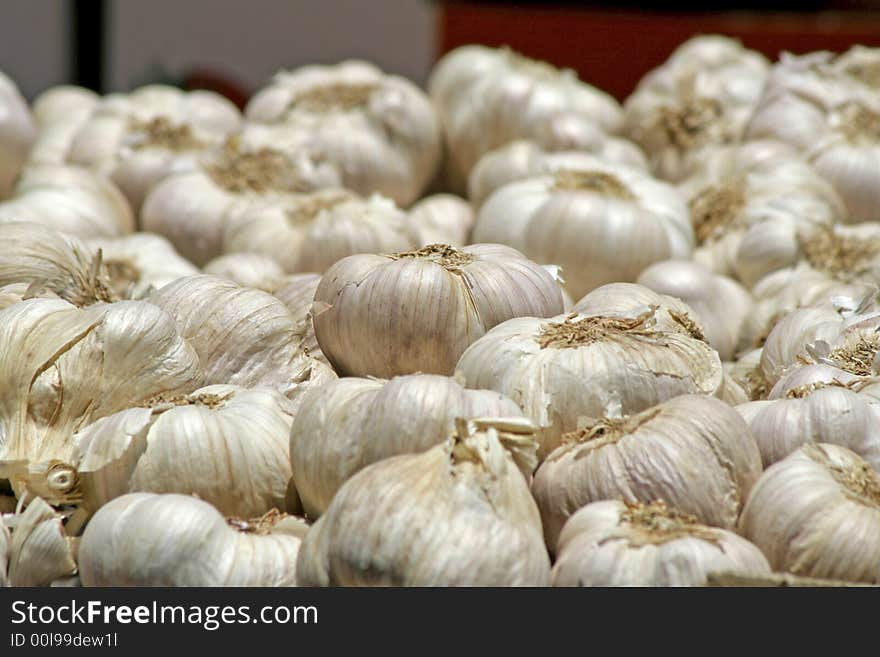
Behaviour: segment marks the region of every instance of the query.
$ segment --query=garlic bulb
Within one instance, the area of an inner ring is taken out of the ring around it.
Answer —
[[[616,500],[594,502],[581,509],[569,519],[560,535],[557,560],[552,571],[552,586],[705,586],[711,573],[730,572],[742,575],[769,575],[771,571],[766,559],[758,548],[733,532],[700,524],[695,517],[668,507],[662,502],[645,503],[626,503]]]
[[[202,270],[207,274],[226,278],[246,287],[250,287],[273,293],[281,284],[286,274],[276,260],[268,256],[257,253],[233,253],[215,258],[206,264]]]
[[[48,586],[54,581],[74,574],[78,568],[75,559],[77,539],[70,538],[66,534],[62,515],[58,513],[41,498],[35,498],[29,502],[27,507],[23,512],[12,517],[9,521],[13,528],[12,539],[10,544],[8,573],[10,586],[27,587]]]
[[[734,408],[723,402],[706,396],[682,395],[633,415],[615,418],[584,419],[581,428],[562,437],[562,444],[545,459],[535,474],[532,490],[541,512],[547,546],[554,546],[565,522],[578,509],[593,502],[609,499],[648,503],[661,499],[680,511],[693,515],[704,524],[730,529],[734,527],[749,490],[762,471],[760,454],[746,424]]]
[[[115,185],[104,177],[82,168],[59,164],[30,166],[23,170],[11,198],[0,204],[0,223],[21,222],[39,223],[53,229],[83,238],[98,237],[113,237],[133,232],[135,228],[135,219],[126,199]]]
[[[306,272],[323,272],[340,259],[359,253],[393,252],[413,248],[418,240],[415,224],[391,200],[377,195],[364,199],[342,188],[331,188],[297,195],[239,212],[228,220],[222,235],[223,251],[228,252],[255,252],[273,257],[287,273]]]
[[[456,247],[464,246],[469,243],[469,237],[475,218],[473,207],[466,200],[451,194],[435,194],[424,198],[412,206],[409,211],[409,220],[411,227],[417,234],[417,246],[441,243]]]
[[[493,192],[507,184],[540,175],[553,173],[561,169],[589,168],[596,159],[641,170],[648,170],[645,158],[638,146],[624,139],[608,136],[597,130],[595,144],[580,151],[546,151],[534,142],[523,140],[513,141],[482,156],[471,171],[468,180],[468,197],[475,206],[479,207]]]
[[[301,149],[319,159],[334,164],[345,187],[364,195],[377,192],[405,207],[416,200],[433,177],[441,158],[441,139],[438,121],[430,101],[424,93],[408,80],[398,76],[388,75],[368,62],[350,59],[333,66],[314,65],[276,73],[269,86],[256,93],[246,106],[245,115],[249,121],[280,126],[294,133]]]
[[[157,307],[142,301],[123,301],[109,304],[99,303],[80,309],[60,299],[29,299],[0,310],[0,390],[5,391],[0,397],[0,478],[8,479],[19,498],[26,491],[51,503],[76,503],[81,496],[76,473],[73,433],[92,422],[160,394],[182,394],[198,388],[200,377],[198,357],[194,349],[178,334],[170,317]]]
[[[194,495],[211,504],[225,515],[249,518],[262,515],[274,508],[296,512],[299,505],[294,493],[288,497],[288,485],[291,475],[288,447],[293,412],[290,402],[274,390],[221,385],[202,388],[188,395],[172,396],[162,395],[141,403],[140,407],[128,409],[103,418],[79,431],[73,438],[77,448],[79,475],[85,511],[92,512],[113,498],[131,492],[176,493]]]
[[[0,71],[0,199],[6,197],[13,187],[16,178],[26,159],[30,148],[36,136],[36,126],[27,103],[20,93],[14,81]]]
[[[760,450],[764,467],[781,460],[806,443],[824,443],[841,445],[862,457],[876,470],[880,471],[880,407],[871,396],[859,394],[861,388],[872,381],[825,364],[816,364],[797,368],[777,382],[766,401],[754,401],[736,408],[749,425]]]
[[[584,156],[584,166],[574,169],[562,169],[551,175],[538,176],[507,185],[496,191],[480,208],[472,239],[476,242],[496,242],[510,245],[538,262],[556,264],[562,268],[568,292],[576,299],[595,288],[610,282],[632,282],[647,265],[663,260],[689,258],[694,238],[686,203],[677,190],[638,171],[596,160],[588,167]]]
[[[745,49],[738,41],[715,35],[697,37],[681,45],[663,65],[646,75],[624,103],[625,134],[644,149],[656,174],[662,178],[674,181],[681,180],[697,168],[713,147],[740,141],[753,109],[760,98],[769,67],[768,61],[758,52]]]
[[[259,290],[243,287],[229,280],[209,275],[198,275],[179,279],[156,291],[148,297],[149,302],[166,311],[173,319],[180,333],[197,352],[205,384],[227,384],[245,387],[267,386],[275,389],[291,399],[296,399],[308,385],[322,382],[335,376],[329,367],[309,356],[303,348],[305,329],[277,298]]]
[[[291,195],[329,186],[338,186],[339,180],[337,173],[303,152],[294,151],[272,141],[264,129],[252,126],[224,141],[222,146],[205,152],[190,169],[168,176],[154,187],[144,201],[140,217],[143,229],[165,236],[183,256],[200,266],[223,253],[223,231],[231,217],[252,208],[273,208]]]
[[[820,443],[805,445],[783,460],[768,468],[752,489],[740,519],[739,532],[761,549],[774,569],[801,575],[880,584],[880,477],[863,459],[844,447]]]
[[[579,150],[594,140],[596,126],[606,132],[616,132],[623,121],[620,106],[611,96],[579,80],[572,69],[559,70],[546,63],[529,59],[508,49],[493,49],[476,46],[466,46],[444,55],[435,65],[428,82],[428,88],[443,124],[449,161],[447,176],[454,192],[463,192],[471,169],[485,153],[517,139],[529,139],[549,149]]]
[[[103,265],[106,269],[109,288],[120,298],[138,299],[147,296],[153,289],[157,289],[179,278],[198,274],[199,270],[177,252],[168,240],[158,235],[138,232],[122,237],[84,240],[85,245],[95,251],[101,249]]]
[[[315,293],[322,277],[320,274],[306,273],[287,276],[279,287],[272,294],[282,301],[294,317],[303,335],[303,346],[311,356],[322,361],[327,361],[320,349],[315,334],[314,324],[312,318],[312,307]]]
[[[730,360],[736,355],[741,325],[753,311],[753,301],[749,292],[733,280],[713,273],[698,263],[683,261],[665,261],[651,266],[644,270],[638,278],[637,283],[663,294],[681,299],[694,311],[694,318],[703,327],[708,344],[718,351],[722,360]]]
[[[456,365],[470,388],[495,390],[512,398],[539,427],[538,438],[542,457],[558,446],[563,434],[577,429],[580,418],[616,417],[636,413],[681,394],[716,394],[722,382],[722,367],[717,353],[704,342],[698,325],[693,321],[685,304],[633,284],[613,284],[599,288],[576,304],[572,314],[543,319],[531,317],[511,319],[490,331],[466,350]]]
[[[301,409],[294,420],[290,434],[290,457],[295,485],[309,517],[318,517],[326,510],[337,490],[355,473],[374,462],[397,455],[422,452],[444,441],[455,427],[455,418],[522,416],[522,412],[513,401],[496,392],[464,389],[461,384],[448,377],[418,374],[397,377],[389,381],[357,378],[343,378],[311,391],[304,396]]]
[[[62,85],[50,88],[37,96],[32,105],[32,110],[38,125],[38,133],[28,156],[29,163],[48,164],[64,164],[72,142],[77,133],[88,120],[94,110],[100,103],[101,97],[92,90],[72,85]]]
[[[467,347],[493,327],[512,317],[523,316],[546,317],[562,312],[562,294],[550,273],[511,248],[496,244],[476,244],[459,249],[444,245],[429,245],[418,250],[386,255],[355,255],[341,260],[328,269],[315,293],[314,319],[315,333],[322,351],[340,375],[389,377],[416,372],[452,375],[457,360]]]
[[[275,513],[250,521],[235,519],[227,520],[210,504],[192,497],[174,494],[133,493],[118,498],[103,506],[91,520],[82,537],[78,554],[80,575],[83,586],[189,586],[212,587],[225,586],[268,587],[296,586],[295,564],[306,527],[296,518]]]
[[[325,514],[314,524],[304,540],[297,564],[297,581],[304,586],[544,586],[549,583],[550,561],[541,534],[540,516],[520,467],[529,472],[534,466],[535,443],[523,427],[502,421],[496,429],[492,421],[459,422],[457,432],[444,442],[424,452],[391,457],[368,466],[349,479],[337,492]]]
[[[121,189],[137,213],[149,189],[160,180],[176,170],[191,168],[200,151],[216,143],[238,128],[241,118],[237,108],[228,100],[216,93],[202,90],[185,92],[170,86],[149,85],[127,94],[112,94],[104,98],[73,138],[67,157],[69,162],[87,166],[112,179]]]

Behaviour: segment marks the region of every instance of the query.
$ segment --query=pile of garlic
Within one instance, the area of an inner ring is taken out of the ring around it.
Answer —
[[[880,584],[880,215],[876,215],[880,50],[856,46],[844,54],[784,55],[774,64],[728,37],[709,35],[686,41],[621,103],[568,72],[505,49],[468,45],[440,58],[423,89],[368,62],[350,61],[280,72],[249,101],[243,113],[218,95],[155,85],[105,96],[69,85],[47,90],[30,104],[0,75],[0,470],[0,586],[698,586],[769,581]]]

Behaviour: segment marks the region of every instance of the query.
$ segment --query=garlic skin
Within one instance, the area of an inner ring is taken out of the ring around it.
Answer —
[[[742,324],[753,311],[754,302],[749,292],[735,281],[727,277],[714,274],[699,263],[683,261],[665,261],[651,266],[643,271],[636,282],[659,293],[681,299],[694,311],[694,317],[704,329],[708,344],[718,351],[722,360],[731,360],[736,354]]]
[[[465,46],[444,55],[436,64],[428,81],[428,89],[437,109],[444,130],[448,159],[446,176],[453,192],[463,193],[471,170],[485,153],[518,139],[529,139],[549,149],[580,150],[595,140],[596,127],[605,132],[617,132],[622,122],[621,107],[610,95],[579,80],[574,71],[557,69],[547,63],[529,59],[506,48],[494,49],[477,46]]]
[[[535,444],[527,433],[512,433],[505,422],[494,428],[490,419],[482,422],[460,422],[457,432],[441,444],[419,454],[407,454],[384,459],[359,471],[340,488],[324,515],[313,525],[302,544],[297,565],[297,580],[301,586],[545,586],[549,583],[550,561],[541,534],[540,517],[520,468],[533,469]]]
[[[53,229],[83,238],[116,237],[135,231],[135,219],[128,202],[116,186],[104,177],[83,168],[58,164],[30,166],[23,170],[11,198],[0,204],[0,224],[15,222],[39,223]]]
[[[11,540],[9,532],[4,523],[2,517],[0,517],[0,588],[8,587],[9,583],[7,574],[8,562],[8,553]]]
[[[78,468],[86,511],[95,511],[111,499],[130,492],[175,493],[193,495],[211,504],[225,515],[249,518],[262,515],[274,508],[296,513],[299,506],[297,498],[288,499],[288,485],[291,475],[288,446],[293,411],[291,403],[276,391],[264,388],[247,389],[226,385],[214,385],[178,397],[160,396],[142,403],[141,407],[128,409],[101,419],[79,431],[73,438],[77,448]]]
[[[0,71],[0,199],[5,198],[10,192],[21,169],[27,158],[28,152],[36,136],[37,131],[36,124],[26,101],[22,96],[13,80]]]
[[[409,209],[409,220],[411,227],[417,234],[416,243],[418,247],[440,243],[456,247],[464,246],[469,243],[469,236],[475,220],[474,208],[467,201],[453,194],[435,194],[419,200]]]
[[[397,377],[388,381],[358,378],[343,378],[308,392],[291,428],[289,446],[294,480],[307,515],[313,519],[325,512],[334,495],[347,480],[368,465],[396,455],[420,453],[444,441],[455,427],[455,418],[522,416],[522,412],[512,400],[496,392],[466,389],[453,379],[435,375],[418,374]]]
[[[26,509],[12,517],[8,522],[14,527],[9,552],[9,585],[17,587],[31,587],[48,586],[55,580],[75,574],[77,570],[75,557],[77,540],[66,536],[63,516],[39,497],[30,501]]]
[[[78,558],[82,584],[88,587],[103,586],[126,587],[134,586],[269,587],[296,585],[295,566],[304,527],[297,519],[275,516],[250,522],[228,521],[210,504],[189,496],[170,494],[133,493],[114,499],[99,510],[86,528],[80,544]]]
[[[769,575],[771,571],[766,559],[758,548],[733,532],[700,524],[694,517],[667,507],[661,502],[646,504],[608,500],[593,503],[582,508],[569,519],[560,535],[557,558],[552,571],[552,586],[705,586],[711,573],[728,572],[744,575]]]
[[[604,284],[614,282],[633,282],[644,268],[656,262],[669,259],[688,259],[695,242],[687,207],[681,194],[674,188],[636,170],[596,160],[587,167],[585,155],[582,168],[558,170],[555,174],[539,176],[506,185],[490,196],[479,210],[472,238],[476,242],[495,242],[509,245],[538,262],[558,264],[563,270],[567,290],[576,299]]]
[[[862,458],[844,447],[820,443],[805,445],[783,460],[768,468],[752,489],[739,522],[739,532],[759,547],[775,570],[806,576],[880,584],[880,477]]]
[[[73,138],[67,156],[68,162],[85,166],[111,178],[125,194],[135,212],[139,211],[145,197],[154,184],[176,170],[191,168],[199,151],[219,141],[239,127],[241,119],[238,109],[228,100],[216,93],[202,90],[187,92],[166,85],[149,85],[125,94],[113,94],[105,96]]]
[[[63,85],[50,88],[37,96],[32,105],[32,110],[38,126],[37,135],[28,155],[28,163],[51,164],[58,165],[64,163],[71,144],[76,134],[87,121],[101,100],[100,96],[92,90],[72,85]]]
[[[312,65],[277,73],[269,85],[256,93],[245,108],[245,116],[249,122],[279,126],[293,134],[300,148],[318,159],[332,163],[341,177],[342,186],[364,195],[378,193],[405,207],[416,200],[433,177],[441,159],[441,139],[439,123],[429,99],[418,87],[405,78],[386,74],[370,63],[358,60],[348,60],[332,66]]]
[[[531,317],[514,318],[494,328],[464,351],[456,367],[471,388],[493,390],[511,397],[539,429],[537,434],[542,458],[558,446],[563,434],[577,429],[581,417],[614,417],[636,413],[682,394],[715,394],[722,384],[722,367],[718,354],[702,340],[699,326],[692,320],[686,304],[633,284],[613,284],[597,289],[574,306],[572,314],[543,319]]]
[[[284,270],[272,257],[256,253],[247,253],[243,252],[229,254],[215,258],[206,264],[203,269],[204,273],[229,279],[245,287],[251,287],[272,293],[280,286],[285,276]]]
[[[701,523],[733,530],[749,490],[762,471],[760,454],[746,424],[734,408],[723,402],[706,396],[682,395],[638,413],[620,418],[584,419],[581,428],[562,437],[562,443],[543,462],[535,474],[532,491],[540,509],[547,545],[554,546],[565,522],[578,509],[593,502],[609,499],[648,503],[661,499],[678,510],[695,516]]]
[[[451,375],[458,359],[468,346],[498,324],[516,316],[548,317],[562,312],[563,302],[559,287],[549,272],[513,249],[499,244],[476,244],[459,249],[437,243],[415,251],[384,255],[354,255],[339,261],[327,270],[315,293],[313,310],[315,333],[322,352],[341,376],[373,376],[385,378],[417,372]]]
[[[281,301],[266,292],[241,286],[230,280],[208,275],[198,275],[179,279],[150,294],[148,301],[162,309],[172,318],[179,332],[197,352],[205,384],[227,384],[248,387],[266,386],[277,390],[290,399],[296,400],[308,385],[315,385],[336,377],[328,366],[309,356],[303,348],[305,328],[288,310]]]
[[[279,287],[273,291],[273,295],[285,304],[294,317],[303,334],[303,346],[313,358],[327,362],[317,342],[312,315],[312,309],[315,293],[322,277],[320,274],[310,273],[287,276]]]
[[[271,256],[287,273],[310,272],[323,272],[342,258],[361,253],[381,253],[407,250],[414,247],[418,239],[414,222],[389,199],[375,194],[368,198],[362,198],[350,191],[339,188],[327,188],[308,193],[292,195],[282,201],[268,203],[239,212],[229,219],[222,234],[223,251],[228,252],[252,252]]]
[[[516,140],[484,154],[472,169],[468,178],[468,197],[476,207],[481,206],[489,196],[504,185],[524,179],[556,172],[561,169],[589,168],[596,159],[637,169],[647,171],[647,162],[639,147],[627,140],[606,135],[597,130],[594,143],[580,151],[547,151],[534,142],[526,140]]]

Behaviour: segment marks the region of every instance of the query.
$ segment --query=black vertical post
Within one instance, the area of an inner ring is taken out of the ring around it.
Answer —
[[[103,78],[106,13],[105,0],[69,0],[69,8],[72,29],[71,42],[71,75],[72,83],[103,93],[104,82]]]

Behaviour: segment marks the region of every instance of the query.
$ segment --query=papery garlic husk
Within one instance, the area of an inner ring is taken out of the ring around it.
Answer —
[[[279,287],[273,291],[273,295],[282,301],[295,318],[303,336],[303,346],[311,356],[325,362],[326,359],[321,351],[316,338],[312,314],[312,309],[315,293],[322,277],[320,274],[309,273],[286,276]]]
[[[325,163],[317,161],[306,152],[296,150],[274,140],[263,126],[248,126],[243,131],[228,138],[221,145],[206,151],[190,169],[168,176],[153,188],[144,201],[140,216],[143,229],[163,235],[189,260],[200,266],[224,252],[223,238],[226,225],[232,217],[254,208],[274,208],[292,197],[323,187],[339,187],[338,173]]]
[[[562,444],[550,453],[536,472],[532,490],[541,512],[547,546],[554,548],[565,521],[578,509],[593,502],[609,499],[648,503],[661,499],[680,511],[694,515],[702,523],[726,529],[733,529],[749,490],[762,471],[760,454],[746,424],[733,407],[712,397],[684,394],[635,415],[581,421],[582,428],[562,436]]]
[[[0,388],[5,393],[0,396],[0,477],[9,479],[18,497],[26,492],[44,497],[48,503],[77,503],[81,496],[77,477],[72,434],[96,420],[160,394],[181,394],[196,389],[201,381],[197,352],[179,335],[169,315],[147,302],[125,301],[109,304],[100,303],[81,309],[59,299],[29,299],[0,310]]]
[[[290,433],[290,456],[295,484],[308,517],[316,518],[326,510],[337,490],[358,471],[377,461],[401,454],[420,453],[443,442],[455,428],[455,418],[522,416],[522,412],[512,400],[494,391],[468,390],[452,378],[417,374],[397,377],[389,381],[359,378],[343,378],[306,393]]]
[[[94,251],[101,250],[102,256],[102,263],[107,273],[107,284],[111,291],[120,298],[139,299],[146,297],[150,292],[180,278],[200,273],[198,268],[180,255],[169,241],[159,235],[139,232],[121,237],[84,240],[85,244]]]
[[[21,169],[26,161],[29,150],[36,136],[37,128],[33,117],[26,101],[22,96],[13,80],[0,71],[0,199],[6,197],[10,192]]]
[[[778,381],[771,391],[766,401],[755,401],[736,407],[749,426],[761,452],[762,461],[765,468],[784,458],[806,443],[824,443],[841,445],[862,457],[876,470],[880,471],[880,407],[873,396],[859,394],[862,387],[875,381],[870,377],[858,376],[825,364],[801,366]]]
[[[637,283],[663,294],[681,299],[693,310],[695,318],[704,330],[708,344],[718,351],[722,360],[731,360],[737,352],[740,330],[743,323],[752,313],[754,304],[750,293],[731,278],[715,274],[699,263],[684,261],[666,261],[649,266],[638,278]]]
[[[596,127],[606,132],[616,132],[622,124],[621,107],[610,95],[579,80],[573,70],[556,68],[547,63],[529,59],[506,48],[495,49],[478,46],[464,46],[444,55],[436,64],[428,81],[428,87],[444,128],[448,159],[446,175],[453,191],[464,192],[470,170],[485,153],[518,139],[529,139],[549,149],[579,150],[594,140]]]
[[[503,419],[495,426],[491,419],[458,423],[457,431],[444,442],[422,453],[396,456],[379,461],[358,472],[338,490],[325,514],[312,526],[303,543],[297,563],[297,583],[306,586],[544,586],[549,583],[550,560],[542,539],[540,516],[523,474],[534,469],[536,444],[518,417],[511,422]]]
[[[55,230],[83,238],[121,236],[135,230],[135,219],[127,200],[113,183],[102,176],[83,168],[59,164],[55,165],[31,165],[23,170],[11,198],[0,204],[0,224],[15,222],[39,223]]]
[[[112,500],[98,511],[85,529],[78,552],[80,576],[84,586],[128,587],[132,586],[271,587],[296,585],[295,565],[302,537],[308,529],[301,520],[275,512],[254,520],[226,519],[211,505],[194,497],[175,494],[132,493]]]
[[[295,513],[300,509],[294,491],[288,492],[291,471],[288,453],[290,428],[294,413],[291,402],[275,390],[263,388],[246,389],[227,385],[216,385],[199,389],[187,395],[172,396],[164,395],[142,402],[140,406],[115,413],[81,429],[73,438],[77,448],[77,466],[83,497],[81,505],[87,513],[93,512],[113,498],[131,492],[174,493],[193,495],[211,504],[225,515],[249,518],[262,515],[274,508]]]
[[[663,502],[643,503],[627,503],[617,500],[598,501],[582,508],[570,518],[561,532],[557,548],[558,556],[552,571],[552,586],[705,586],[711,573],[728,572],[744,576],[768,575],[772,572],[766,559],[758,548],[733,532],[702,524],[693,516],[668,507]]]
[[[255,94],[245,109],[245,117],[252,122],[281,126],[296,133],[300,148],[333,165],[339,173],[344,187],[365,195],[376,192],[406,206],[416,200],[433,177],[441,159],[441,139],[439,122],[429,98],[408,79],[384,73],[374,65],[361,60],[348,60],[332,66],[312,65],[277,73],[269,85]]]
[[[580,418],[615,417],[637,413],[682,394],[715,394],[723,383],[720,356],[702,338],[701,330],[684,303],[633,284],[613,284],[599,288],[576,304],[571,314],[542,319],[531,317],[516,318],[499,325],[469,347],[456,366],[470,388],[495,390],[512,398],[537,425],[541,456],[545,456],[559,445],[562,434],[578,429]]]
[[[315,385],[336,377],[328,366],[310,356],[303,347],[306,328],[279,299],[263,291],[241,286],[230,280],[208,275],[198,275],[179,279],[156,291],[148,297],[149,302],[166,311],[173,319],[180,333],[197,352],[205,384],[227,384],[245,387],[266,386],[277,390],[292,400],[297,399],[308,385]]]
[[[84,306],[101,301],[111,301],[116,298],[112,290],[107,270],[102,263],[102,256],[79,239],[38,224],[22,222],[0,224],[0,286],[22,283],[28,286],[25,296],[55,295],[77,306]]]
[[[37,96],[32,105],[32,110],[38,126],[37,135],[28,155],[28,162],[42,164],[64,164],[71,144],[76,134],[87,121],[96,107],[100,104],[101,98],[98,94],[87,88],[71,85],[61,85],[48,89]]]
[[[418,246],[441,243],[456,247],[464,246],[469,243],[469,236],[475,220],[474,210],[469,202],[453,194],[435,194],[419,200],[409,209],[409,221],[413,230],[417,233],[416,241]]]
[[[679,181],[698,168],[715,147],[740,141],[753,109],[760,98],[769,65],[768,61],[758,52],[745,49],[736,40],[714,35],[697,37],[681,45],[665,63],[645,76],[624,104],[625,134],[644,149],[656,174],[666,180]]]
[[[575,299],[604,284],[614,282],[633,282],[646,266],[665,259],[689,259],[694,241],[688,210],[683,197],[676,189],[639,171],[595,160],[591,166],[559,170],[554,174],[535,177],[505,185],[489,197],[479,210],[472,238],[476,242],[494,242],[508,244],[538,262],[559,265],[563,271],[567,289]]]
[[[375,194],[365,199],[350,191],[339,188],[327,188],[308,193],[293,195],[236,213],[226,223],[222,237],[223,252],[253,252],[271,256],[289,273],[306,272],[324,272],[334,263],[348,256],[361,253],[380,253],[407,250],[416,246],[419,238],[415,223],[389,199]]]
[[[203,269],[204,273],[229,279],[245,287],[250,287],[273,293],[282,283],[285,277],[284,271],[275,259],[269,256],[257,253],[242,252],[229,254],[215,258],[206,264]]]
[[[29,501],[26,509],[7,519],[13,530],[9,553],[9,585],[25,587],[49,586],[55,580],[73,575],[77,572],[76,555],[76,544],[78,540],[67,536],[64,523],[64,517],[39,497]]]
[[[498,244],[477,244],[458,249],[437,243],[417,250],[387,255],[354,255],[339,261],[326,272],[316,291],[313,310],[315,333],[322,351],[339,375],[389,377],[418,372],[451,375],[458,359],[468,346],[493,327],[510,318],[520,316],[549,317],[562,312],[563,302],[559,287],[549,272],[514,249]]]
[[[7,575],[8,559],[8,555],[11,538],[9,532],[4,523],[1,515],[0,518],[0,588],[8,587],[9,583]]]
[[[238,109],[228,100],[216,93],[202,90],[187,92],[166,85],[149,85],[125,94],[112,94],[103,98],[73,138],[67,157],[68,162],[87,166],[112,179],[121,189],[137,213],[149,189],[160,180],[176,170],[192,168],[199,152],[221,140],[239,127],[241,119]]]
[[[495,191],[507,184],[532,177],[553,173],[561,169],[589,168],[595,159],[647,171],[647,163],[638,146],[624,139],[608,136],[598,131],[594,148],[586,148],[582,151],[550,151],[542,149],[538,144],[527,140],[517,140],[489,152],[482,156],[471,171],[468,180],[468,198],[478,208]]]
[[[787,263],[791,256],[785,245],[775,244],[787,234],[791,234],[800,226],[828,225],[846,216],[843,202],[831,186],[790,147],[778,142],[756,141],[714,149],[699,170],[681,183],[680,188],[688,200],[697,243],[693,258],[720,274],[738,276],[749,288],[764,274]],[[755,252],[739,254],[740,245],[761,225],[768,237],[763,240],[755,240],[751,248]]]
[[[768,468],[752,489],[739,521],[739,532],[761,549],[774,569],[799,575],[880,584],[880,476],[867,462],[845,447],[820,443],[805,445],[783,460]]]

